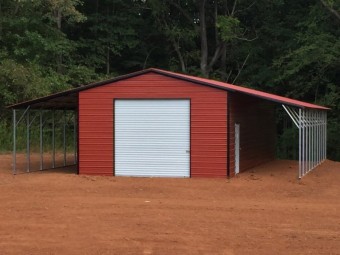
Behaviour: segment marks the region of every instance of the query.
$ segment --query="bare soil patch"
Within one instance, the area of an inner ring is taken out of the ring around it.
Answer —
[[[296,180],[297,168],[297,161],[274,161],[241,174],[231,179],[207,179],[125,178],[75,175],[75,167],[50,171],[41,171],[13,176],[11,172],[11,155],[0,155],[0,254],[253,254],[340,254],[340,163],[328,160],[300,181]],[[25,170],[24,155],[18,155],[19,164]],[[36,160],[38,155],[32,155]],[[72,161],[72,154],[68,160]]]

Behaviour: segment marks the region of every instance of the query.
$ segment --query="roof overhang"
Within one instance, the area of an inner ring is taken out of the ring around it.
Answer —
[[[231,84],[213,80],[176,73],[154,68],[152,68],[116,77],[115,78],[86,85],[75,88],[35,99],[11,105],[6,108],[19,109],[27,108],[29,105],[31,109],[77,109],[78,105],[78,93],[85,90],[123,80],[151,72],[170,77],[202,85],[207,86],[226,91],[240,93],[259,98],[281,104],[302,108],[321,110],[329,110],[330,108],[308,103],[301,101],[264,92]]]

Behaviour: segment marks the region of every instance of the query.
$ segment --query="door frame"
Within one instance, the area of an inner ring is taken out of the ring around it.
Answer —
[[[115,112],[115,101],[118,100],[188,100],[189,102],[189,176],[186,178],[191,178],[191,172],[192,158],[191,160],[192,154],[192,143],[191,145],[192,134],[191,130],[192,126],[191,124],[192,118],[192,103],[191,98],[182,97],[176,98],[166,98],[162,97],[152,98],[148,98],[128,97],[129,98],[121,97],[117,97],[112,99],[113,104],[112,107],[112,113],[113,117],[112,119],[113,123],[112,134],[113,144],[113,148],[112,153],[113,153],[112,157],[113,161],[112,168],[112,173],[114,177],[115,175],[115,117],[116,119]]]
[[[240,125],[239,123],[235,123],[235,147],[234,145],[235,151],[235,175],[239,174],[240,170],[240,149],[241,151],[240,144]]]

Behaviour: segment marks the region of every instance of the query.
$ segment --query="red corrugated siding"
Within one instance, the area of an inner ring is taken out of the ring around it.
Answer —
[[[227,92],[220,90],[165,76],[153,73],[142,74],[142,75],[80,92],[79,97],[79,174],[85,174],[108,175],[113,175],[114,158],[113,151],[113,117],[113,99],[124,98],[191,98],[191,177],[226,177],[227,168]]]
[[[233,177],[235,168],[235,131],[234,127],[235,123],[240,123],[240,172],[265,162],[275,159],[276,134],[275,111],[275,107],[273,103],[237,93],[229,93],[230,121],[230,132],[229,136],[230,142],[230,175]]]

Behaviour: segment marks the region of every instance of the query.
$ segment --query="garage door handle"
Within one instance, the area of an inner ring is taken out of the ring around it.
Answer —
[[[190,153],[190,150],[186,150],[186,153]]]

